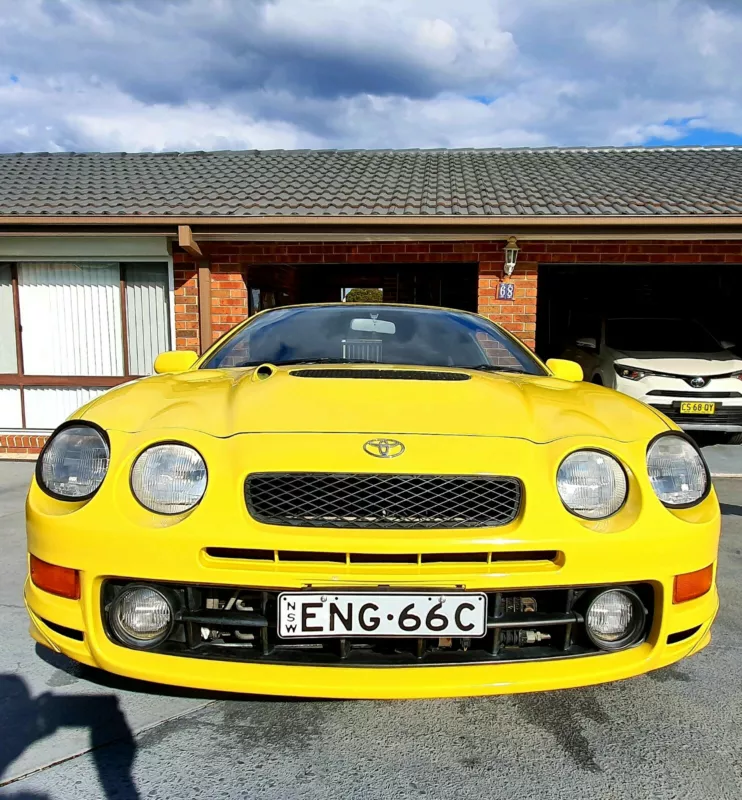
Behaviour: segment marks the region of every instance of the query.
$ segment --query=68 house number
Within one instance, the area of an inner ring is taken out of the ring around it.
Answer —
[[[513,283],[502,282],[498,284],[498,291],[497,298],[501,301],[512,301],[515,297],[515,284]]]

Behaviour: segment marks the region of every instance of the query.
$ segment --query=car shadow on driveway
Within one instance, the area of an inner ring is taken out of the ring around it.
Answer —
[[[742,516],[742,506],[738,505],[720,502],[720,508],[722,516]]]
[[[27,748],[64,727],[87,728],[90,735],[89,744],[104,797],[120,800],[139,800],[140,796],[134,784],[131,771],[136,751],[136,743],[116,697],[111,694],[70,695],[62,696],[48,691],[33,698],[25,681],[18,674],[0,674],[0,716],[3,720],[0,726],[0,787],[4,786],[3,776],[8,768]],[[26,792],[19,785],[19,792],[8,796],[15,800],[48,800],[46,795]],[[104,747],[114,743],[117,747]]]
[[[193,689],[162,684],[125,677],[80,664],[37,643],[36,648],[37,656],[54,668],[76,679],[80,679],[98,686],[118,691],[155,695],[162,697],[174,697],[208,701],[279,703],[299,702],[303,703],[324,702],[335,702],[330,699],[264,695],[253,693],[236,693],[211,690]]]

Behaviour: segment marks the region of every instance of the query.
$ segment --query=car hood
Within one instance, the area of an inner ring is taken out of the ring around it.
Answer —
[[[706,354],[654,352],[646,351],[615,351],[615,362],[624,365],[645,368],[654,371],[686,376],[702,376],[724,374],[742,370],[742,360],[729,351],[721,351],[717,353]]]
[[[435,371],[467,375],[467,380],[414,380],[419,369],[404,367],[404,374],[414,379],[368,379],[297,377],[302,368],[281,368],[263,380],[253,369],[196,370],[174,375],[155,376],[117,387],[78,411],[75,416],[95,422],[105,429],[131,432],[193,429],[219,438],[244,433],[355,432],[374,434],[411,433],[447,435],[517,437],[540,443],[568,436],[592,435],[627,441],[650,437],[668,428],[653,411],[639,402],[611,390],[585,383],[572,383],[552,378],[499,373],[469,372],[453,369]],[[342,367],[343,374],[355,368]]]

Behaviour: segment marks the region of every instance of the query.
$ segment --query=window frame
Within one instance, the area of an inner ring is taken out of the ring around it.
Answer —
[[[21,428],[8,428],[0,425],[0,430],[18,431],[37,430],[28,428],[26,417],[26,403],[24,389],[37,387],[54,388],[58,387],[110,389],[133,380],[147,376],[130,372],[129,357],[129,336],[127,314],[127,266],[141,264],[164,264],[167,270],[166,301],[166,317],[168,321],[168,339],[172,348],[176,339],[174,312],[174,274],[172,258],[132,258],[122,261],[112,259],[119,269],[120,312],[121,318],[123,375],[118,376],[72,375],[26,375],[24,366],[22,336],[23,324],[21,316],[18,275],[19,267],[25,262],[52,262],[57,263],[92,264],[107,260],[102,258],[70,258],[54,259],[48,258],[1,260],[2,264],[10,267],[10,274],[16,350],[16,373],[0,373],[0,388],[18,388],[20,393]]]

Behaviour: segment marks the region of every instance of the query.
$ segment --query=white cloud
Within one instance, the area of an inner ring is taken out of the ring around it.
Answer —
[[[201,0],[0,0],[0,115],[0,150],[136,150],[323,147],[420,147],[639,144],[649,141],[675,142],[704,128],[742,134],[742,73],[737,69],[742,41],[742,3],[725,0],[426,0]]]

